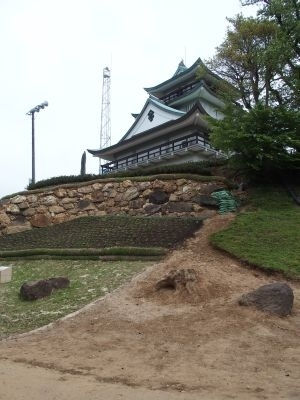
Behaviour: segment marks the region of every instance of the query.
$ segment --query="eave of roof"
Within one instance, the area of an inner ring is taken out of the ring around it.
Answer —
[[[193,78],[197,80],[201,80],[205,81],[210,82],[215,85],[219,82],[225,82],[231,89],[235,88],[225,80],[210,70],[203,62],[200,57],[199,57],[193,65],[182,72],[176,75],[176,74],[169,79],[153,87],[144,88],[145,91],[158,97],[162,97],[163,93],[175,87],[187,82],[189,79]],[[197,72],[199,67],[203,68],[204,74],[201,78],[201,76],[197,77]]]
[[[163,124],[157,126],[146,131],[140,133],[124,141],[120,141],[116,144],[111,146],[104,149],[98,150],[87,149],[88,152],[93,155],[111,161],[115,159],[114,155],[116,151],[121,151],[151,140],[157,137],[161,137],[172,132],[179,130],[187,126],[201,126],[204,131],[208,131],[208,125],[206,121],[201,118],[201,115],[207,115],[207,113],[198,101],[192,108],[192,109],[181,117],[175,120],[169,121]]]
[[[170,106],[178,106],[192,100],[199,98],[203,98],[219,107],[223,107],[225,105],[224,104],[209,87],[205,82],[206,81],[201,80],[191,91],[184,94],[176,98],[169,103]],[[201,96],[201,91],[203,94],[203,90],[204,91],[208,92],[206,96]]]
[[[204,64],[201,59],[202,58],[198,58],[194,64],[181,73],[173,76],[169,79],[153,87],[144,88],[145,91],[152,94],[152,93],[156,93],[163,90],[167,90],[169,88],[186,80],[194,75],[197,70],[199,66],[204,66]]]

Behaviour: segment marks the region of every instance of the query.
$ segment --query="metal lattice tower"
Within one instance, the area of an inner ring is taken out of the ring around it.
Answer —
[[[111,76],[111,70],[106,66],[103,70],[103,74],[102,97],[101,118],[100,141],[100,149],[101,149],[111,146],[111,130],[110,107],[110,98]],[[99,159],[99,175],[102,172],[101,167],[101,159]]]

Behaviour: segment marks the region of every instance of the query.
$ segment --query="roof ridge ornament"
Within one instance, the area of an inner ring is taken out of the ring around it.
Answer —
[[[186,70],[187,70],[187,68],[185,64],[184,63],[183,58],[178,65],[178,66],[173,76],[174,77],[180,74]]]

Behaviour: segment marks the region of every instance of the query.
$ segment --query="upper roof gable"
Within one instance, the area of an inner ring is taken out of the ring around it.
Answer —
[[[175,120],[185,114],[186,112],[175,109],[164,104],[163,102],[151,95],[150,95],[145,104],[141,112],[137,116],[134,122],[125,135],[121,138],[119,142],[126,140],[137,134],[162,124],[171,120]]]

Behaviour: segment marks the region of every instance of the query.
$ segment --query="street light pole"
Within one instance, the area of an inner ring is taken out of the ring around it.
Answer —
[[[25,114],[27,115],[31,115],[32,129],[32,176],[31,183],[35,184],[35,128],[34,124],[35,112],[39,112],[41,108],[42,109],[43,109],[48,106],[48,102],[46,101],[38,105]]]
[[[31,115],[32,121],[32,181],[30,182],[35,183],[35,143],[34,120],[34,113],[33,111]]]

